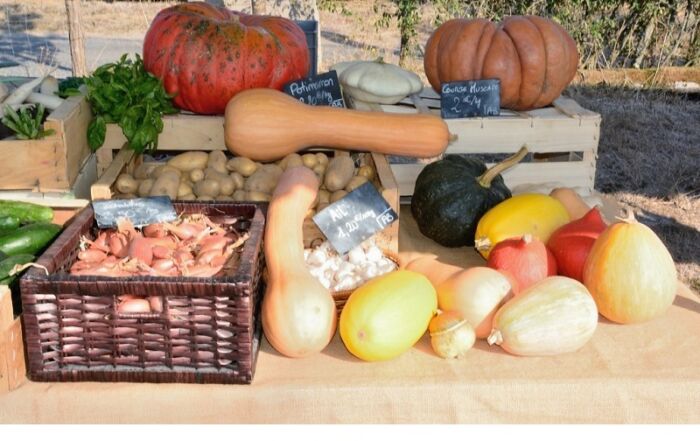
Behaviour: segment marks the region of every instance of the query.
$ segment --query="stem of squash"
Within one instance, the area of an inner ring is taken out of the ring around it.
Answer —
[[[625,211],[625,215],[624,217],[620,216],[616,216],[615,219],[625,223],[631,224],[632,223],[636,223],[637,221],[634,215],[634,211],[631,209],[626,209]]]
[[[489,345],[494,345],[492,344],[501,345],[503,342],[503,337],[500,331],[496,329],[493,329],[489,336],[487,337],[487,341]]]
[[[475,248],[480,251],[489,249],[491,246],[491,242],[488,238],[484,237],[485,238],[479,238],[475,239]]]
[[[528,151],[526,145],[523,145],[517,153],[490,168],[483,174],[476,179],[482,187],[489,188],[493,179],[501,173],[511,167],[518,163],[527,155]]]

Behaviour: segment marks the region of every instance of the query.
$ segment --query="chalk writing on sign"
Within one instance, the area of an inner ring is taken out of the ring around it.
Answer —
[[[478,80],[458,82],[443,83],[441,87],[441,114],[444,119],[480,116],[498,116],[500,113],[500,82],[497,78],[487,80]]]
[[[116,227],[119,219],[127,219],[131,221],[134,226],[139,227],[156,223],[165,222],[169,222],[177,219],[177,215],[170,199],[166,196],[156,196],[156,197],[125,199],[105,200],[93,201],[92,205],[96,221],[99,228],[111,228]]]
[[[341,199],[331,204],[313,217],[314,221],[339,254],[344,254],[367,239],[388,226],[399,217],[388,203],[378,192],[372,183],[367,182]]]
[[[345,107],[336,71],[331,71],[326,73],[295,81],[289,83],[284,86],[284,91],[301,102],[307,104],[317,106]]]

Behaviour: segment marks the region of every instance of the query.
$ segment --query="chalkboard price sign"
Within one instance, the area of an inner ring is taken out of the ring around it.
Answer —
[[[398,215],[378,192],[372,183],[368,182],[357,188],[341,199],[331,204],[314,216],[313,220],[339,254],[343,255],[398,219]]]
[[[479,116],[498,116],[500,113],[500,81],[497,79],[490,79],[486,80],[479,80],[443,83],[441,86],[441,115],[443,119],[472,117]]]
[[[345,107],[345,105],[336,71],[333,70],[326,73],[295,81],[288,83],[283,87],[285,92],[303,103],[316,106]]]
[[[169,222],[177,219],[177,215],[169,197],[165,196],[154,196],[156,197],[92,201],[92,205],[96,221],[99,228],[111,228],[116,227],[119,219],[124,218],[129,220],[137,227],[163,222]]]

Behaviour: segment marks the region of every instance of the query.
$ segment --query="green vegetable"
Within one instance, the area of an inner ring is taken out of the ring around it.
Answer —
[[[43,222],[39,222],[24,226],[10,233],[0,237],[0,250],[9,256],[24,254],[37,254],[41,251],[58,235],[61,230],[59,225]]]
[[[0,216],[0,236],[1,236],[18,228],[21,222],[19,218],[15,216]]]
[[[85,79],[88,89],[88,99],[95,117],[88,127],[88,139],[90,147],[95,152],[104,142],[107,123],[118,123],[128,141],[130,148],[139,153],[157,148],[158,138],[163,129],[162,115],[178,112],[171,102],[172,96],[167,94],[160,80],[145,70],[141,57],[137,54],[134,62],[125,53],[118,62],[106,64],[96,69],[92,76]]]
[[[13,270],[16,265],[23,265],[30,262],[34,262],[35,256],[31,254],[18,254],[13,256],[7,257],[0,261],[0,285],[8,285],[14,281],[21,273],[14,274],[13,276],[10,276],[10,272]]]
[[[54,217],[53,209],[49,207],[31,203],[18,201],[0,200],[0,217],[14,217],[18,218],[20,223],[43,222],[50,222]]]
[[[79,95],[82,93],[79,89],[81,85],[85,84],[85,78],[81,77],[70,77],[60,80],[58,92],[55,94],[62,98],[67,98],[73,96]]]
[[[45,109],[42,104],[29,108],[21,108],[18,113],[7,104],[4,111],[5,116],[2,119],[2,123],[14,132],[18,139],[39,139],[54,133],[54,129],[43,130],[42,126]],[[35,112],[34,116],[31,112]]]
[[[417,177],[411,203],[411,211],[421,233],[445,247],[456,247],[474,244],[475,231],[481,217],[490,209],[512,195],[500,173],[518,163],[528,152],[524,146],[517,154],[488,169],[484,163],[476,159],[453,155],[447,155],[444,159],[428,164]]]

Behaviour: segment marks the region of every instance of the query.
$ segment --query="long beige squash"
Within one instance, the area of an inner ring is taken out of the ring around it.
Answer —
[[[395,114],[306,105],[283,93],[272,89],[252,89],[237,94],[227,105],[224,124],[225,140],[228,149],[235,154],[260,161],[273,161],[305,148],[316,146],[323,146],[346,150],[368,151],[386,154],[427,158],[442,154],[451,139],[446,123],[438,116],[422,114]]]
[[[335,332],[337,321],[337,314],[334,300],[329,291],[309,273],[304,260],[303,223],[307,211],[314,201],[319,187],[319,182],[314,172],[305,167],[293,167],[283,173],[273,194],[268,210],[264,242],[266,262],[269,278],[262,306],[262,323],[265,336],[274,348],[288,357],[304,357],[321,351],[327,346]]]

